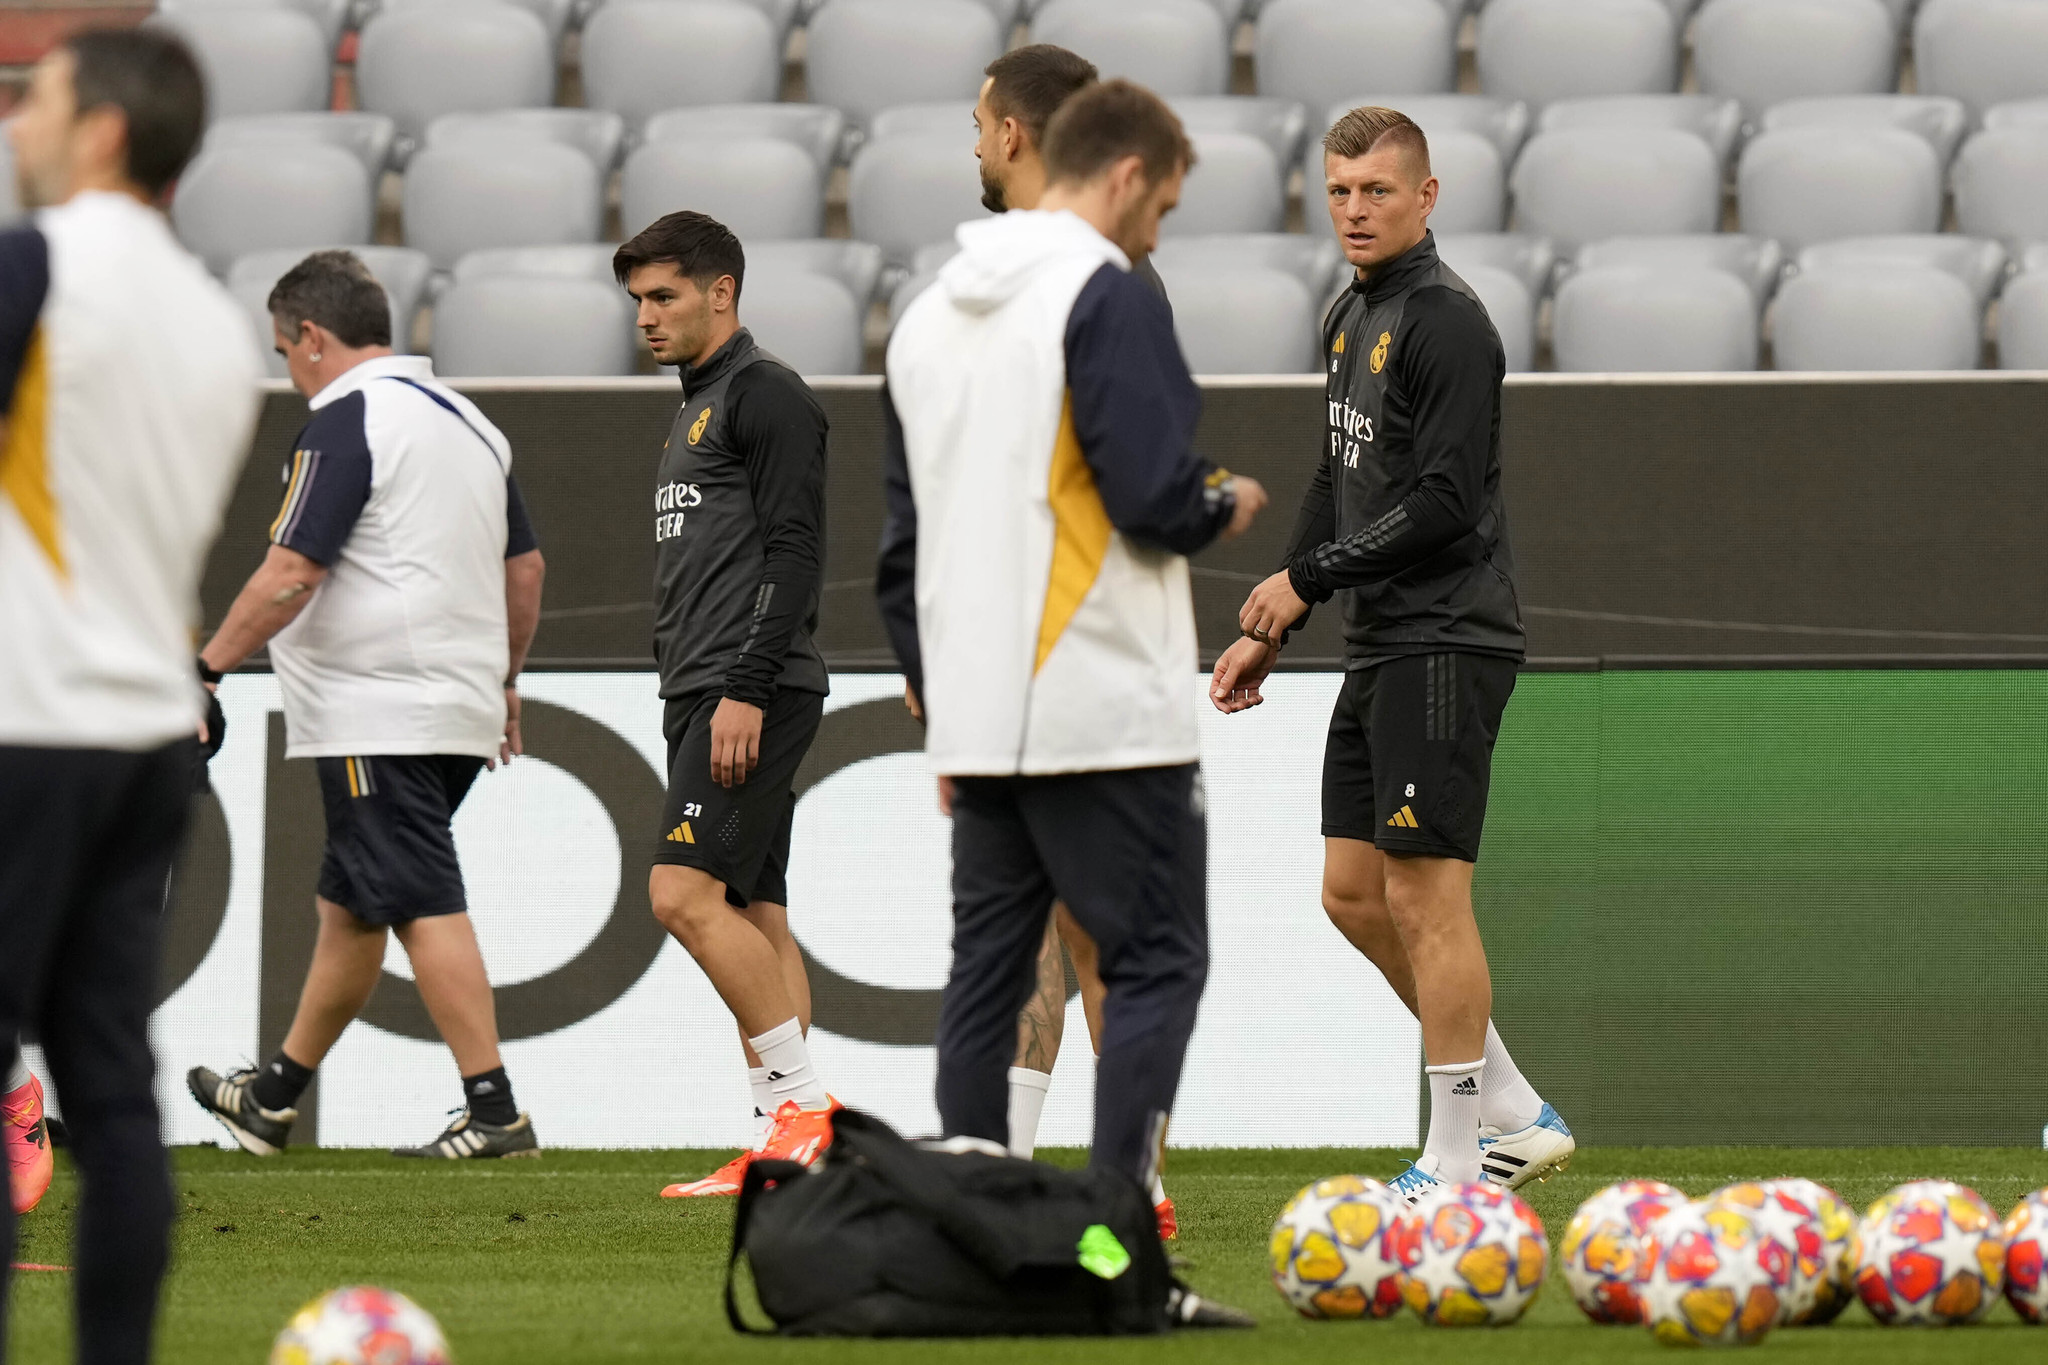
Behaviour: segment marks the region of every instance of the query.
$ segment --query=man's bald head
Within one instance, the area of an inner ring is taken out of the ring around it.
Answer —
[[[1325,135],[1323,145],[1327,154],[1347,160],[1386,150],[1399,151],[1416,187],[1428,180],[1432,173],[1427,139],[1420,127],[1404,114],[1390,108],[1366,106],[1347,112]]]

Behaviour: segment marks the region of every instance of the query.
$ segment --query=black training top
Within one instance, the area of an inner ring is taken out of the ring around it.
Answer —
[[[1483,306],[1468,285],[1440,261],[1431,235],[1353,286],[1332,307],[1326,321],[1328,445],[1304,501],[1284,562],[1297,596],[1314,605],[1345,589],[1346,667],[1356,670],[1403,655],[1460,651],[1521,660],[1525,644],[1501,489],[1500,434],[1504,350]]]
[[[660,460],[655,500],[655,651],[664,699],[713,692],[764,707],[779,686],[822,694],[829,691],[825,666],[814,642],[824,547],[824,497],[827,420],[807,385],[742,329],[702,365],[682,370],[683,401]]]

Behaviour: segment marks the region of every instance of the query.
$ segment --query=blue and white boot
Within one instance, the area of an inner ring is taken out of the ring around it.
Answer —
[[[1577,1147],[1570,1129],[1555,1109],[1546,1101],[1535,1123],[1509,1134],[1490,1127],[1480,1129],[1481,1169],[1486,1180],[1514,1191],[1533,1181],[1543,1181],[1567,1167]]]
[[[1410,1207],[1415,1207],[1435,1192],[1448,1187],[1439,1177],[1440,1158],[1426,1151],[1389,1183],[1389,1188]]]

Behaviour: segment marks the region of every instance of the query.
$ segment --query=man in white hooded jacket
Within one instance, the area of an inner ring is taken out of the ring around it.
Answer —
[[[954,961],[939,1020],[938,1104],[945,1133],[1003,1145],[1007,1136],[1007,1071],[1049,908],[1057,895],[1099,945],[1106,988],[1093,1161],[1150,1184],[1207,972],[1205,821],[1191,680],[1198,654],[1186,555],[1247,528],[1267,500],[1260,486],[1200,460],[1191,449],[1200,403],[1161,299],[1130,267],[1155,245],[1160,217],[1174,206],[1194,153],[1176,117],[1150,92],[1118,80],[1076,94],[1051,121],[1042,146],[1049,184],[1039,208],[961,227],[961,252],[903,317],[888,351],[888,521],[878,573],[878,597],[898,656],[927,717],[929,759],[954,785]]]

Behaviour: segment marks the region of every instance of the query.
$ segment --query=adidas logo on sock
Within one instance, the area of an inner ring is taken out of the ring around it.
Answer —
[[[1455,1096],[1476,1096],[1479,1092],[1479,1088],[1475,1079],[1468,1076],[1453,1087],[1451,1093]]]

